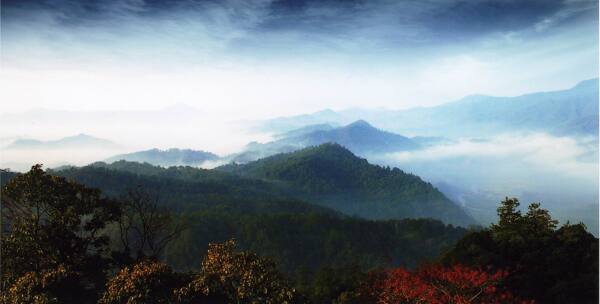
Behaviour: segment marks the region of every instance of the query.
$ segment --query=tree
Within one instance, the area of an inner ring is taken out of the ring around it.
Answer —
[[[170,213],[158,205],[158,198],[141,188],[137,188],[128,191],[121,201],[121,216],[118,222],[119,236],[125,255],[134,259],[139,260],[146,258],[158,258],[168,243],[177,237],[183,229],[183,226],[175,223]]]
[[[289,287],[278,272],[274,263],[268,259],[260,257],[253,253],[247,252],[239,252],[235,250],[236,244],[234,240],[219,244],[211,244],[203,261],[201,273],[188,285],[176,292],[181,302],[190,303],[199,297],[205,298],[209,297],[218,303],[271,303],[276,304],[291,303],[295,297],[295,290]]]
[[[144,260],[133,266],[121,269],[117,275],[108,282],[106,290],[98,304],[151,304],[174,303],[174,290],[181,287],[185,281],[185,276],[176,273],[169,267],[162,263],[150,260]]]
[[[410,303],[417,304],[421,303],[438,304],[468,304],[483,303],[487,304],[514,303],[532,303],[528,301],[522,301],[513,296],[509,291],[500,289],[500,283],[506,276],[506,272],[501,271],[487,272],[480,269],[464,267],[459,265],[451,267],[427,266],[413,272],[408,271],[403,268],[397,268],[386,271],[381,279],[374,286],[377,304]]]
[[[70,287],[75,285],[79,277],[76,273],[70,271],[62,265],[60,265],[54,269],[37,272],[28,272],[14,281],[0,296],[0,304],[16,304],[29,303],[40,304],[77,303],[81,300],[77,298],[77,294],[71,294]]]
[[[98,286],[103,284],[108,263],[108,238],[101,233],[106,224],[118,220],[120,213],[118,206],[114,201],[101,197],[99,190],[88,188],[60,177],[50,175],[43,171],[40,165],[34,165],[28,173],[17,175],[2,188],[2,221],[8,225],[3,228],[1,249],[2,257],[2,285],[3,289],[11,285],[14,281],[30,272],[41,273],[55,269],[61,265],[81,275],[77,285],[71,286],[72,293],[80,293],[81,298],[93,299]]]
[[[505,269],[511,273],[502,283],[520,297],[534,299],[543,303],[598,303],[598,239],[586,231],[584,224],[572,225],[568,223],[556,230],[558,222],[552,218],[548,211],[541,208],[539,203],[532,203],[524,215],[517,209],[519,200],[506,198],[498,209],[499,221],[488,229],[473,232],[460,239],[451,251],[445,254],[442,260],[446,265],[461,264],[472,266],[491,267],[496,270]]]

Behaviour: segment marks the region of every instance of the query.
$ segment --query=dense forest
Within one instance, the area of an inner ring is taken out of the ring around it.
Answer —
[[[349,192],[357,198],[382,198],[383,206],[406,203],[436,211],[434,201],[459,208],[418,177],[398,170],[373,166],[337,145],[325,145],[242,165],[231,165],[213,170],[179,167],[163,168],[150,165],[123,161],[47,170],[38,165],[25,174],[0,171],[2,188],[1,303],[394,303],[598,303],[598,240],[581,224],[559,224],[536,202],[521,210],[518,199],[508,198],[500,203],[497,223],[487,228],[453,226],[425,216],[414,218],[404,215],[394,219],[361,217],[333,204],[330,199],[310,200],[321,195]],[[377,204],[382,201],[365,201],[366,205]]]
[[[329,143],[292,152],[280,154],[242,165],[230,164],[216,169],[244,176],[274,182],[292,189],[291,193],[297,198],[323,205],[347,214],[373,219],[414,218],[435,218],[451,224],[467,226],[476,222],[460,208],[429,183],[423,181],[418,176],[406,173],[396,167],[392,169],[369,164],[367,160],[358,157],[339,144]]]

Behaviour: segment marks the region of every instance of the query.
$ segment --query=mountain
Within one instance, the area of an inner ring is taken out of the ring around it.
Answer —
[[[220,158],[219,156],[209,152],[186,149],[171,148],[166,150],[153,149],[118,155],[106,159],[106,162],[110,163],[121,160],[136,162],[144,162],[155,165],[167,167],[174,166],[199,166],[208,161],[214,161]]]
[[[96,148],[105,149],[114,149],[120,146],[108,140],[99,138],[84,134],[80,134],[75,136],[65,137],[57,140],[45,141],[30,139],[18,139],[4,148],[7,149],[14,150],[21,149],[98,149]]]
[[[289,117],[282,117],[260,122],[256,127],[257,131],[276,131],[277,133],[290,131],[312,125],[321,125],[325,124],[332,125],[346,124],[350,121],[343,121],[340,113],[337,112],[330,109],[326,109],[321,111],[309,114],[305,114]]]
[[[358,120],[342,127],[335,128],[328,124],[311,125],[295,130],[290,131],[278,136],[276,140],[263,144],[254,142],[247,145],[242,153],[232,156],[231,160],[238,163],[244,163],[280,153],[292,152],[299,149],[307,147],[320,145],[326,143],[337,143],[345,147],[354,153],[361,155],[372,153],[384,153],[411,150],[443,140],[439,138],[430,138],[420,137],[412,139],[396,134],[378,129],[374,127],[365,120]]]
[[[377,129],[364,120],[358,120],[346,126],[329,130],[319,130],[303,135],[307,145],[317,145],[329,142],[334,142],[346,147],[355,153],[376,152],[388,152],[413,149],[418,148],[419,144],[406,137]],[[294,140],[293,137],[288,140]]]
[[[333,126],[329,124],[313,124],[315,125],[310,125],[286,132],[274,135],[274,138],[278,139],[285,138],[300,136],[311,133],[317,131],[328,131],[334,129],[334,126]]]
[[[598,78],[584,81],[567,90],[534,93],[513,97],[496,97],[481,95],[468,96],[460,100],[432,107],[424,107],[398,111],[388,110],[368,110],[354,109],[335,112],[330,110],[306,115],[278,118],[261,123],[263,130],[286,131],[309,124],[345,124],[358,119],[365,119],[384,129],[403,134],[426,136],[460,137],[471,136],[490,136],[513,131],[523,131],[544,132],[556,135],[598,135]]]
[[[133,162],[119,161],[111,164],[97,163],[82,167],[66,167],[61,170],[49,170],[51,174],[58,175],[101,190],[103,195],[119,199],[131,189],[141,189],[155,195],[162,206],[174,212],[177,221],[181,222],[186,228],[181,237],[169,244],[162,259],[179,270],[198,270],[199,256],[205,252],[208,244],[235,238],[242,249],[249,249],[274,259],[290,277],[311,282],[317,272],[325,267],[357,267],[364,270],[387,266],[416,266],[420,261],[433,259],[467,233],[467,229],[444,224],[440,221],[429,219],[410,219],[375,221],[345,215],[331,209],[295,199],[292,191],[281,183],[246,177],[218,170],[209,170],[190,167],[174,167],[166,168]],[[17,174],[0,170],[0,181],[5,182]]]
[[[428,217],[459,225],[475,224],[474,220],[433,186],[414,175],[406,173],[397,168],[391,169],[370,164],[364,159],[358,157],[348,150],[338,144],[329,143],[289,153],[276,155],[242,165],[232,164],[216,168],[216,170],[233,173],[243,177],[265,180],[288,188],[293,196],[299,199],[322,205],[344,213],[372,219],[415,218]]]

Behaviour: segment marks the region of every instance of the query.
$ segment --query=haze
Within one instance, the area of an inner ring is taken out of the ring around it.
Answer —
[[[538,91],[565,89],[584,79],[596,77],[598,64],[597,1],[580,0],[554,1],[354,1],[191,1],[170,2],[137,0],[123,1],[22,1],[2,1],[2,112],[16,112],[39,108],[82,111],[159,109],[182,102],[225,120],[254,119],[318,111],[324,108],[383,107],[395,109],[440,104],[472,94],[509,96]]]
[[[256,124],[277,117],[312,113],[326,109],[363,111],[388,109],[393,110],[435,106],[473,95],[510,96],[567,89],[584,80],[598,77],[598,2],[593,0],[503,1],[486,0],[468,1],[173,1],[37,1],[2,1],[0,111],[2,166],[25,171],[32,163],[43,163],[50,167],[66,164],[82,165],[122,153],[146,149],[178,147],[210,151],[222,156],[242,151],[249,141],[268,142],[278,130],[261,130]],[[454,143],[415,151],[372,156],[369,161],[396,166],[436,183],[451,183],[478,193],[493,192],[495,196],[529,193],[528,198],[546,200],[559,207],[561,199],[597,209],[598,169],[597,133],[585,137],[534,132],[494,134],[483,141],[467,136],[456,136]],[[106,149],[50,149],[9,148],[18,139],[56,140],[82,133],[112,141],[116,145]],[[439,130],[428,130],[427,135],[437,135]]]

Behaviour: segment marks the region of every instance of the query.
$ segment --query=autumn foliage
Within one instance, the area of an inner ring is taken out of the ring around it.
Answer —
[[[120,270],[118,274],[108,282],[106,291],[98,303],[103,304],[108,304],[127,303],[131,304],[138,303],[173,303],[172,290],[182,284],[182,277],[174,272],[170,267],[162,263],[154,261],[147,260],[139,263],[131,267],[126,267]]]
[[[133,266],[121,269],[118,274],[109,281],[105,292],[99,302],[101,304],[145,304],[178,303],[182,304],[193,303],[264,303],[283,304],[293,302],[295,295],[295,290],[287,285],[277,270],[273,262],[249,252],[236,250],[235,240],[231,240],[224,243],[210,244],[209,249],[202,263],[202,267],[199,272],[186,274],[174,272],[168,265],[152,260],[144,260]]]
[[[403,268],[390,269],[378,275],[373,273],[375,277],[370,286],[366,286],[362,293],[370,295],[372,301],[378,304],[395,304],[399,303],[416,304],[424,303],[433,304],[473,304],[478,303],[493,304],[516,303],[533,303],[533,301],[527,301],[519,300],[508,291],[502,289],[499,284],[507,275],[505,271],[487,272],[480,269],[465,267],[458,265],[452,267],[428,266],[415,271],[409,271]]]
[[[61,303],[74,301],[73,297],[79,296],[68,291],[80,278],[78,274],[69,270],[64,265],[60,265],[53,269],[40,272],[28,272],[16,279],[12,285],[0,294],[0,304],[19,304],[24,303],[47,304]]]

